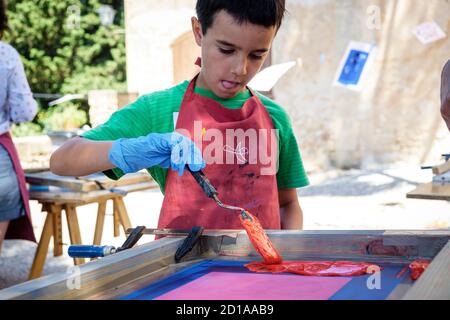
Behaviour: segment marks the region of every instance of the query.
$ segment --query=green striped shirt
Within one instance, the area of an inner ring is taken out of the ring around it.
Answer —
[[[132,138],[144,136],[150,133],[166,133],[174,131],[174,123],[173,114],[179,111],[182,99],[190,82],[185,81],[180,84],[168,89],[141,96],[138,100],[114,113],[107,122],[83,134],[82,137],[92,140],[116,140],[120,138]],[[271,116],[275,128],[279,130],[279,169],[277,173],[277,179],[278,189],[305,187],[309,184],[302,162],[297,142],[292,130],[291,124],[287,113],[277,104],[272,100],[256,92]],[[225,107],[235,109],[240,108],[251,96],[249,91],[238,93],[233,99],[222,99],[218,97],[211,91],[196,87],[195,93],[211,98],[220,103]],[[159,185],[163,194],[168,170],[156,166],[146,169]],[[118,167],[104,172],[107,176],[115,180],[120,178],[124,174]]]

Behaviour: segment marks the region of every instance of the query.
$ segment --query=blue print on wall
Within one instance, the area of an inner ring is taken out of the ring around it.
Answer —
[[[363,71],[368,59],[368,53],[363,51],[355,50],[351,50],[346,61],[341,73],[338,81],[342,84],[347,85],[358,85]]]

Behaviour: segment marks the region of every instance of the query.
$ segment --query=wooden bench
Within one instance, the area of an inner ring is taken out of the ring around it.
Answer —
[[[27,182],[42,186],[52,184],[59,186],[49,186],[47,191],[30,189],[30,200],[37,200],[42,206],[42,211],[47,214],[32,266],[29,275],[29,279],[40,277],[44,266],[51,238],[54,244],[53,255],[58,256],[63,255],[62,227],[61,218],[63,210],[65,212],[71,244],[82,244],[77,212],[77,207],[94,203],[98,204],[95,230],[92,244],[100,245],[103,232],[107,201],[112,201],[113,207],[114,237],[120,236],[120,225],[125,230],[132,227],[123,199],[125,195],[121,192],[128,193],[157,187],[156,183],[146,174],[128,175],[116,182],[103,176],[92,177],[96,182],[92,183],[88,178],[59,177],[47,172],[40,173],[26,173]],[[73,260],[75,265],[83,264],[86,260],[77,258]],[[75,190],[61,189],[61,186],[69,186]]]

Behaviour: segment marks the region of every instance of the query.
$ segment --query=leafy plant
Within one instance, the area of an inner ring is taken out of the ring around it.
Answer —
[[[4,40],[9,43],[20,53],[31,89],[35,93],[58,94],[86,94],[89,90],[102,89],[114,89],[119,91],[126,88],[126,64],[124,26],[124,0],[8,0],[8,14],[10,30],[5,34]],[[76,126],[85,121],[88,109],[86,101],[75,101],[71,103],[77,107],[67,105],[54,109],[48,107],[49,100],[39,99],[40,107],[39,115],[33,122],[38,125],[44,125],[46,129]],[[109,26],[102,25],[97,11],[102,3],[110,5],[117,11],[113,25]],[[74,109],[85,110],[84,115]],[[37,129],[36,125],[27,127]],[[15,132],[22,132],[18,128]],[[75,124],[71,124],[72,119]]]
[[[42,135],[43,133],[41,126],[37,124],[30,122],[26,123],[24,123],[17,125],[15,123],[12,127],[12,133],[14,137],[21,137],[35,135]]]
[[[54,107],[45,112],[39,113],[38,118],[39,123],[44,127],[44,131],[68,131],[80,128],[87,122],[87,115],[85,111],[78,109],[77,105],[72,103],[65,103]]]

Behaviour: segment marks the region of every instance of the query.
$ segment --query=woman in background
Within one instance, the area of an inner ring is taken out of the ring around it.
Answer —
[[[442,73],[441,86],[441,113],[443,118],[446,123],[449,130],[450,130],[450,59],[445,66]]]
[[[6,4],[4,0],[0,0],[0,251],[1,251],[3,239],[22,239],[35,241],[31,220],[27,191],[24,174],[19,161],[18,155],[9,132],[11,124],[24,122],[32,120],[37,112],[37,105],[34,100],[24,72],[24,68],[19,55],[13,47],[1,41],[3,35],[7,28]]]

